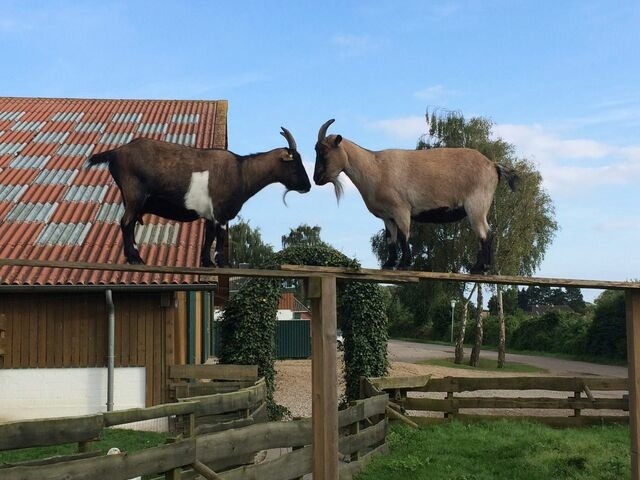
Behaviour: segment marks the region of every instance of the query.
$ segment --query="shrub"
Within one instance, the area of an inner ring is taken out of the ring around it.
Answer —
[[[522,350],[532,350],[576,354],[584,354],[586,336],[589,323],[585,317],[574,313],[564,313],[553,311],[540,316],[524,320],[514,332],[510,344],[514,348]]]
[[[617,359],[627,359],[626,334],[626,320],[624,292],[612,291],[606,291],[597,298],[593,321],[587,333],[586,347],[589,354],[594,355],[599,355]]]

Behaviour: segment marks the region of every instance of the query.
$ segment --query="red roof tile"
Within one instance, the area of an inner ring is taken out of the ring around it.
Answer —
[[[119,219],[113,218],[113,210],[101,220],[97,218],[102,204],[120,204],[120,194],[106,168],[84,169],[84,163],[89,154],[115,147],[122,139],[144,136],[164,140],[182,141],[201,148],[227,148],[226,118],[227,101],[190,101],[6,98],[0,98],[0,156],[0,258],[45,259],[89,262],[120,263],[124,261],[119,224]],[[0,285],[123,285],[186,284],[198,280],[192,276],[150,274],[19,267],[0,267]],[[176,243],[142,243],[139,247],[141,255],[149,265],[197,266],[203,230],[202,221],[180,224]],[[21,208],[25,204],[54,205],[47,221],[14,221],[6,216],[15,208]],[[18,168],[19,163],[30,167],[29,158],[11,163],[20,156],[51,157],[47,160],[37,158],[39,168]],[[166,220],[148,214],[145,218],[145,225],[167,224]]]

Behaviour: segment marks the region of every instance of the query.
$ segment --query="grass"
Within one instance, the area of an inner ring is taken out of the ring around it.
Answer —
[[[625,426],[613,426],[558,430],[542,425],[527,422],[502,420],[494,422],[467,424],[454,422],[416,429],[412,429],[403,425],[393,425],[389,433],[390,453],[376,458],[357,476],[356,480],[381,480],[409,478],[413,480],[491,480],[495,479],[526,480],[552,479],[615,480],[628,479],[630,475],[629,429]]]
[[[105,454],[110,448],[115,447],[119,448],[123,452],[131,452],[164,444],[168,434],[161,433],[136,431],[121,429],[104,429],[103,436],[100,440],[90,444],[90,451],[99,451]],[[78,447],[77,443],[73,443],[46,447],[37,447],[5,452],[0,452],[0,464],[7,463],[15,463],[61,455],[68,455],[78,453]]]
[[[501,372],[534,373],[545,373],[549,372],[545,369],[522,363],[512,362],[508,362],[504,364],[503,368],[497,368],[497,360],[491,359],[481,358],[478,367],[473,367],[466,364],[455,364],[453,358],[446,358],[444,359],[431,359],[419,362],[420,364],[431,365],[469,370],[477,370]]]

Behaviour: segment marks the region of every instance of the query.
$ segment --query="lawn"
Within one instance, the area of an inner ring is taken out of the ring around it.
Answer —
[[[145,432],[121,429],[104,429],[103,436],[100,440],[90,444],[90,451],[99,451],[105,454],[110,448],[115,447],[119,448],[123,452],[131,452],[164,444],[167,437],[166,433]],[[0,452],[0,465],[4,463],[15,463],[61,455],[68,455],[78,453],[78,447],[77,443],[73,443],[46,447],[29,448],[5,452]]]
[[[357,480],[390,480],[394,479],[429,480],[492,480],[499,479],[522,480],[560,479],[603,480],[619,480],[630,478],[630,462],[629,429],[625,426],[614,426],[559,430],[530,422],[501,420],[494,422],[467,424],[455,422],[417,429],[395,424],[389,434],[390,453],[376,458],[357,476]]]
[[[420,362],[420,364],[431,365],[470,370],[477,370],[501,372],[534,373],[547,373],[547,370],[523,363],[511,362],[506,362],[502,368],[497,368],[497,360],[491,359],[481,358],[478,367],[472,367],[467,364],[469,363],[455,364],[453,358],[446,358],[444,359],[431,359]],[[467,358],[464,362],[468,362]]]

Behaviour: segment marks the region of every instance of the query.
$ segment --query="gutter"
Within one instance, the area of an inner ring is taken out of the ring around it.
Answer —
[[[107,411],[113,411],[114,403],[114,378],[115,356],[115,310],[111,290],[105,290],[106,301],[108,317],[107,333],[108,339],[107,362]]]

